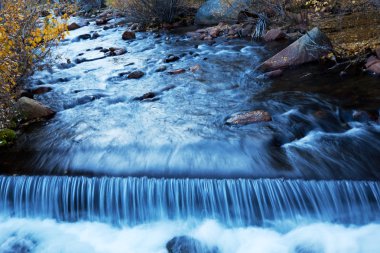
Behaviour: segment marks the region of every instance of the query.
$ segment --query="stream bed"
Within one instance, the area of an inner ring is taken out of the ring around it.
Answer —
[[[379,79],[363,74],[351,77],[341,77],[316,64],[286,71],[283,76],[273,80],[267,78],[255,68],[284,45],[263,43],[241,39],[231,40],[220,38],[212,42],[196,41],[180,33],[137,33],[137,39],[130,41],[122,41],[123,28],[104,29],[92,23],[71,33],[53,54],[59,57],[48,70],[36,72],[27,83],[29,88],[48,87],[52,90],[35,98],[58,112],[51,120],[29,126],[13,147],[0,153],[0,252],[166,252],[166,243],[175,236],[186,235],[206,245],[200,252],[207,252],[372,253],[380,252],[378,241],[380,237],[380,127],[379,122],[380,92]],[[263,109],[271,115],[272,120],[243,126],[226,124],[228,118],[234,114]],[[101,49],[126,48],[126,54],[106,57]],[[82,41],[77,36],[96,33],[101,37]],[[132,79],[127,76],[139,70],[139,78]],[[172,74],[168,72],[184,68],[184,73]]]

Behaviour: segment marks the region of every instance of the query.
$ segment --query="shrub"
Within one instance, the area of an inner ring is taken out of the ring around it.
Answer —
[[[64,38],[67,27],[65,22],[68,18],[67,13],[60,17],[56,17],[50,14],[40,19],[41,9],[53,7],[49,5],[42,5],[36,0],[6,0],[1,3],[0,18],[0,78],[1,82],[0,91],[0,95],[2,98],[13,95],[18,84],[20,84],[21,80],[33,71],[36,67],[40,66],[43,59],[50,54],[52,47],[60,40]]]
[[[142,22],[151,22],[152,20],[156,20],[162,22],[172,22],[173,20],[179,12],[186,7],[190,7],[203,1],[200,0],[108,0],[107,3],[110,6],[114,8],[125,12],[131,19]]]

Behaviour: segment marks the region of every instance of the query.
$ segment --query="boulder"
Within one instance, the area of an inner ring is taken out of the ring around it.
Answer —
[[[218,247],[214,247],[210,248],[203,244],[199,241],[191,237],[187,236],[180,236],[172,238],[166,245],[166,248],[168,252],[169,253],[219,253]]]
[[[80,19],[68,25],[68,30],[70,31],[78,29],[85,26],[89,25],[89,21],[82,19]]]
[[[98,32],[94,32],[91,36],[91,40],[94,40],[100,37],[100,34]],[[95,50],[97,50],[96,48]]]
[[[16,102],[16,107],[21,115],[22,119],[26,121],[27,121],[44,118],[49,118],[55,115],[55,112],[49,108],[38,102],[32,99],[26,97],[22,97]]]
[[[268,42],[277,40],[284,39],[286,36],[285,32],[284,32],[280,29],[276,28],[278,29],[272,29],[268,31],[267,32],[263,37],[264,41]]]
[[[122,35],[122,39],[125,40],[131,40],[136,39],[136,37],[135,32],[129,31],[125,31]]]
[[[245,125],[254,123],[267,122],[272,120],[272,118],[270,114],[266,111],[262,110],[256,110],[248,112],[244,113],[241,113],[234,115],[227,120],[227,124],[234,125]]]
[[[332,51],[332,45],[328,37],[317,28],[314,28],[296,41],[263,63],[259,68],[260,69],[266,71],[274,70],[279,69],[283,69],[291,66],[295,66],[306,63],[316,61],[327,54]]]
[[[208,0],[200,7],[196,14],[195,19],[195,23],[198,25],[215,25],[222,21],[232,23],[237,21],[240,12],[248,9],[249,5],[253,0]]]
[[[380,59],[374,56],[372,56],[367,59],[367,62],[365,66],[367,70],[375,74],[380,74]]]

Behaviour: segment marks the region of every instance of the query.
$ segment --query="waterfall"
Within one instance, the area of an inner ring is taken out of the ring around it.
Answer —
[[[120,225],[133,225],[163,219],[214,219],[229,225],[259,225],[264,226],[272,221],[307,219],[348,224],[362,224],[380,220],[380,182],[362,181],[315,181],[268,179],[227,179],[223,180],[203,179],[165,179],[143,178],[114,178],[106,177],[98,178],[59,176],[0,176],[0,214],[12,217],[43,218],[53,218],[59,221],[67,221],[72,222],[81,220],[105,222]]]

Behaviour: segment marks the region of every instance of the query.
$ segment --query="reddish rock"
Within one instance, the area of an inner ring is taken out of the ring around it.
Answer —
[[[209,36],[212,36],[210,37],[214,38],[218,37],[221,31],[219,27],[213,27],[208,30]]]
[[[321,32],[318,28],[314,28],[306,34],[286,48],[275,55],[271,58],[264,62],[259,68],[262,70],[267,71],[286,68],[291,66],[295,66],[306,63],[316,61],[320,59],[327,54],[332,51],[332,45],[330,41],[326,35]]]
[[[271,121],[272,119],[271,115],[266,111],[262,110],[254,110],[256,111],[252,111],[235,115],[230,118],[227,120],[227,124],[236,125],[245,125],[254,123],[265,122]]]
[[[380,74],[380,59],[379,59],[374,56],[370,56],[372,57],[369,57],[365,66],[367,70],[368,71],[372,72],[376,74]]]
[[[122,35],[122,39],[125,40],[131,40],[136,39],[136,36],[134,32],[130,31],[125,31]]]
[[[170,70],[168,73],[172,75],[181,74],[181,73],[185,73],[187,71],[184,69],[177,69],[175,70]]]
[[[280,29],[270,29],[263,37],[264,41],[268,42],[277,40],[284,39],[286,36],[285,32],[284,32]]]
[[[81,26],[74,22],[70,24],[69,24],[67,28],[68,28],[69,31],[75,30],[81,28]]]

